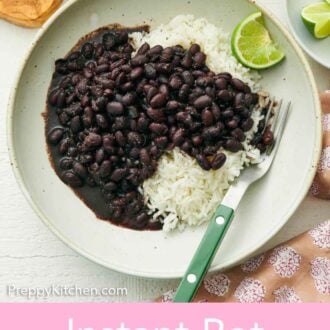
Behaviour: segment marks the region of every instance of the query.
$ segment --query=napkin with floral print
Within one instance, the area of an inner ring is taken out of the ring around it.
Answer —
[[[330,302],[330,220],[326,220],[307,232],[267,252],[249,259],[244,263],[228,271],[210,274],[204,279],[193,302],[230,302],[253,303],[268,302],[289,303],[312,302]],[[330,91],[321,94],[321,100],[323,112],[323,149],[317,172],[311,191],[314,196],[325,199],[330,199]],[[175,291],[169,291],[159,299],[163,302],[171,302]]]

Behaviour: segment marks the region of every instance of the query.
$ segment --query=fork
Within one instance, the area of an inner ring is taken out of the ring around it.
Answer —
[[[265,120],[266,122],[265,128],[269,126],[274,135],[274,142],[267,148],[262,160],[257,164],[249,167],[243,171],[239,178],[230,187],[221,203],[216,210],[185,274],[181,281],[174,297],[173,302],[189,302],[193,299],[200,284],[209,268],[216,253],[231,223],[240,201],[250,185],[264,176],[270,168],[276,155],[285,126],[288,113],[292,103],[287,104],[283,111],[280,111],[282,106],[282,101],[279,102],[274,116],[271,116],[276,106],[274,101],[272,101],[267,112]],[[268,123],[272,120],[271,124]]]

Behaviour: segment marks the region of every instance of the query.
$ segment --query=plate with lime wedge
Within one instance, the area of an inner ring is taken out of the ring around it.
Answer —
[[[303,49],[316,61],[325,67],[330,68],[330,0],[320,0],[316,1],[308,0],[299,0],[291,1],[287,0],[286,5],[288,17],[288,21],[292,32]]]
[[[217,191],[228,188],[225,173],[209,168],[209,161],[204,154],[212,155],[224,146],[234,145],[229,175],[233,178],[239,174],[241,156],[237,161],[243,139],[229,130],[241,127],[237,132],[248,131],[255,122],[247,119],[255,109],[257,95],[251,91],[267,91],[278,100],[292,101],[292,108],[276,158],[269,173],[249,188],[239,206],[232,224],[210,269],[217,270],[232,266],[270,246],[264,246],[287,222],[298,207],[312,184],[320,154],[321,140],[321,113],[315,81],[305,55],[287,29],[268,10],[255,5],[255,0],[138,0],[70,0],[41,28],[24,59],[13,90],[8,113],[8,143],[13,169],[26,198],[43,221],[58,237],[82,255],[106,267],[129,274],[153,278],[175,278],[183,275],[205,231],[210,217],[204,209],[215,201],[211,214],[222,200]],[[155,174],[151,191],[161,212],[165,209],[167,217],[177,210],[189,213],[184,230],[138,230],[118,225],[122,215],[132,215],[131,221],[142,224],[150,218],[136,216],[145,205],[137,193],[128,195],[130,189],[138,184],[143,173]],[[158,179],[157,164],[152,157],[153,168],[141,166],[142,151],[151,140],[151,122],[163,128],[153,133],[158,140],[155,156],[180,132],[177,146],[193,148],[189,139],[185,144],[181,133],[194,137],[194,145],[200,146],[204,139],[213,149],[203,150],[202,167],[186,155],[184,163],[165,157],[165,175]],[[104,207],[104,212],[118,222],[101,221],[93,210],[66,184],[88,190],[90,196]],[[52,143],[54,152],[61,160],[62,175],[58,177],[49,159],[47,141]],[[46,99],[51,106],[56,134],[45,134]],[[109,31],[109,26],[119,28],[114,23],[133,28],[120,33]],[[106,192],[109,203],[116,197],[115,209],[105,202],[102,192]],[[48,91],[53,76],[60,88]],[[199,211],[203,212],[203,223],[195,225]],[[163,100],[148,107],[149,98]],[[261,121],[263,116],[259,109],[255,120]],[[132,32],[142,25],[144,32]],[[127,100],[142,102],[132,106]],[[131,57],[133,49],[142,51]],[[142,94],[155,89],[157,94]],[[166,208],[162,201],[175,206]],[[255,144],[264,139],[260,134]],[[121,134],[126,142],[118,142]],[[87,181],[91,173],[95,179]],[[221,177],[212,179],[217,172]],[[117,165],[130,164],[124,168]],[[150,46],[141,46],[148,41]]]

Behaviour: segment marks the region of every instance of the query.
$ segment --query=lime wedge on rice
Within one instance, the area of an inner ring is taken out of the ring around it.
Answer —
[[[315,3],[307,6],[302,9],[301,16],[303,21],[307,28],[316,38],[321,39],[330,36],[330,0],[327,0],[327,3],[323,2]]]
[[[231,38],[231,46],[233,55],[235,56],[240,63],[247,67],[255,69],[265,69],[275,65],[284,59],[285,55],[273,41],[268,31],[265,26],[263,17],[260,11],[249,16],[240,22],[235,28]]]

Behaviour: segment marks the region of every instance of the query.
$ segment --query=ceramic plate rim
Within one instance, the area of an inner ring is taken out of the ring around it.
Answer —
[[[57,19],[61,15],[71,6],[81,0],[69,0],[43,25],[37,33],[31,45],[27,50],[20,65],[13,83],[7,109],[6,128],[8,151],[12,168],[17,182],[26,199],[34,211],[46,226],[63,242],[68,246],[81,255],[94,262],[110,269],[131,275],[147,278],[168,279],[175,279],[181,277],[182,273],[172,272],[162,273],[137,271],[128,267],[110,262],[91,254],[82,247],[77,245],[58,230],[54,226],[49,220],[49,216],[44,213],[33,199],[26,186],[17,163],[15,155],[13,133],[14,115],[14,106],[19,83],[26,64],[36,46],[48,29]],[[235,264],[240,262],[259,249],[277,233],[288,221],[306,195],[313,180],[316,170],[321,151],[321,143],[322,139],[321,130],[321,107],[315,80],[312,71],[304,54],[293,37],[281,22],[268,10],[258,4],[253,0],[247,0],[265,14],[277,27],[288,41],[299,58],[308,76],[314,103],[316,126],[316,132],[312,163],[310,164],[311,170],[307,174],[305,180],[306,184],[305,188],[299,193],[286,214],[280,222],[266,235],[264,239],[259,241],[248,252],[237,254]],[[233,264],[228,262],[220,267],[224,269]],[[221,269],[216,265],[211,268],[212,271]]]

